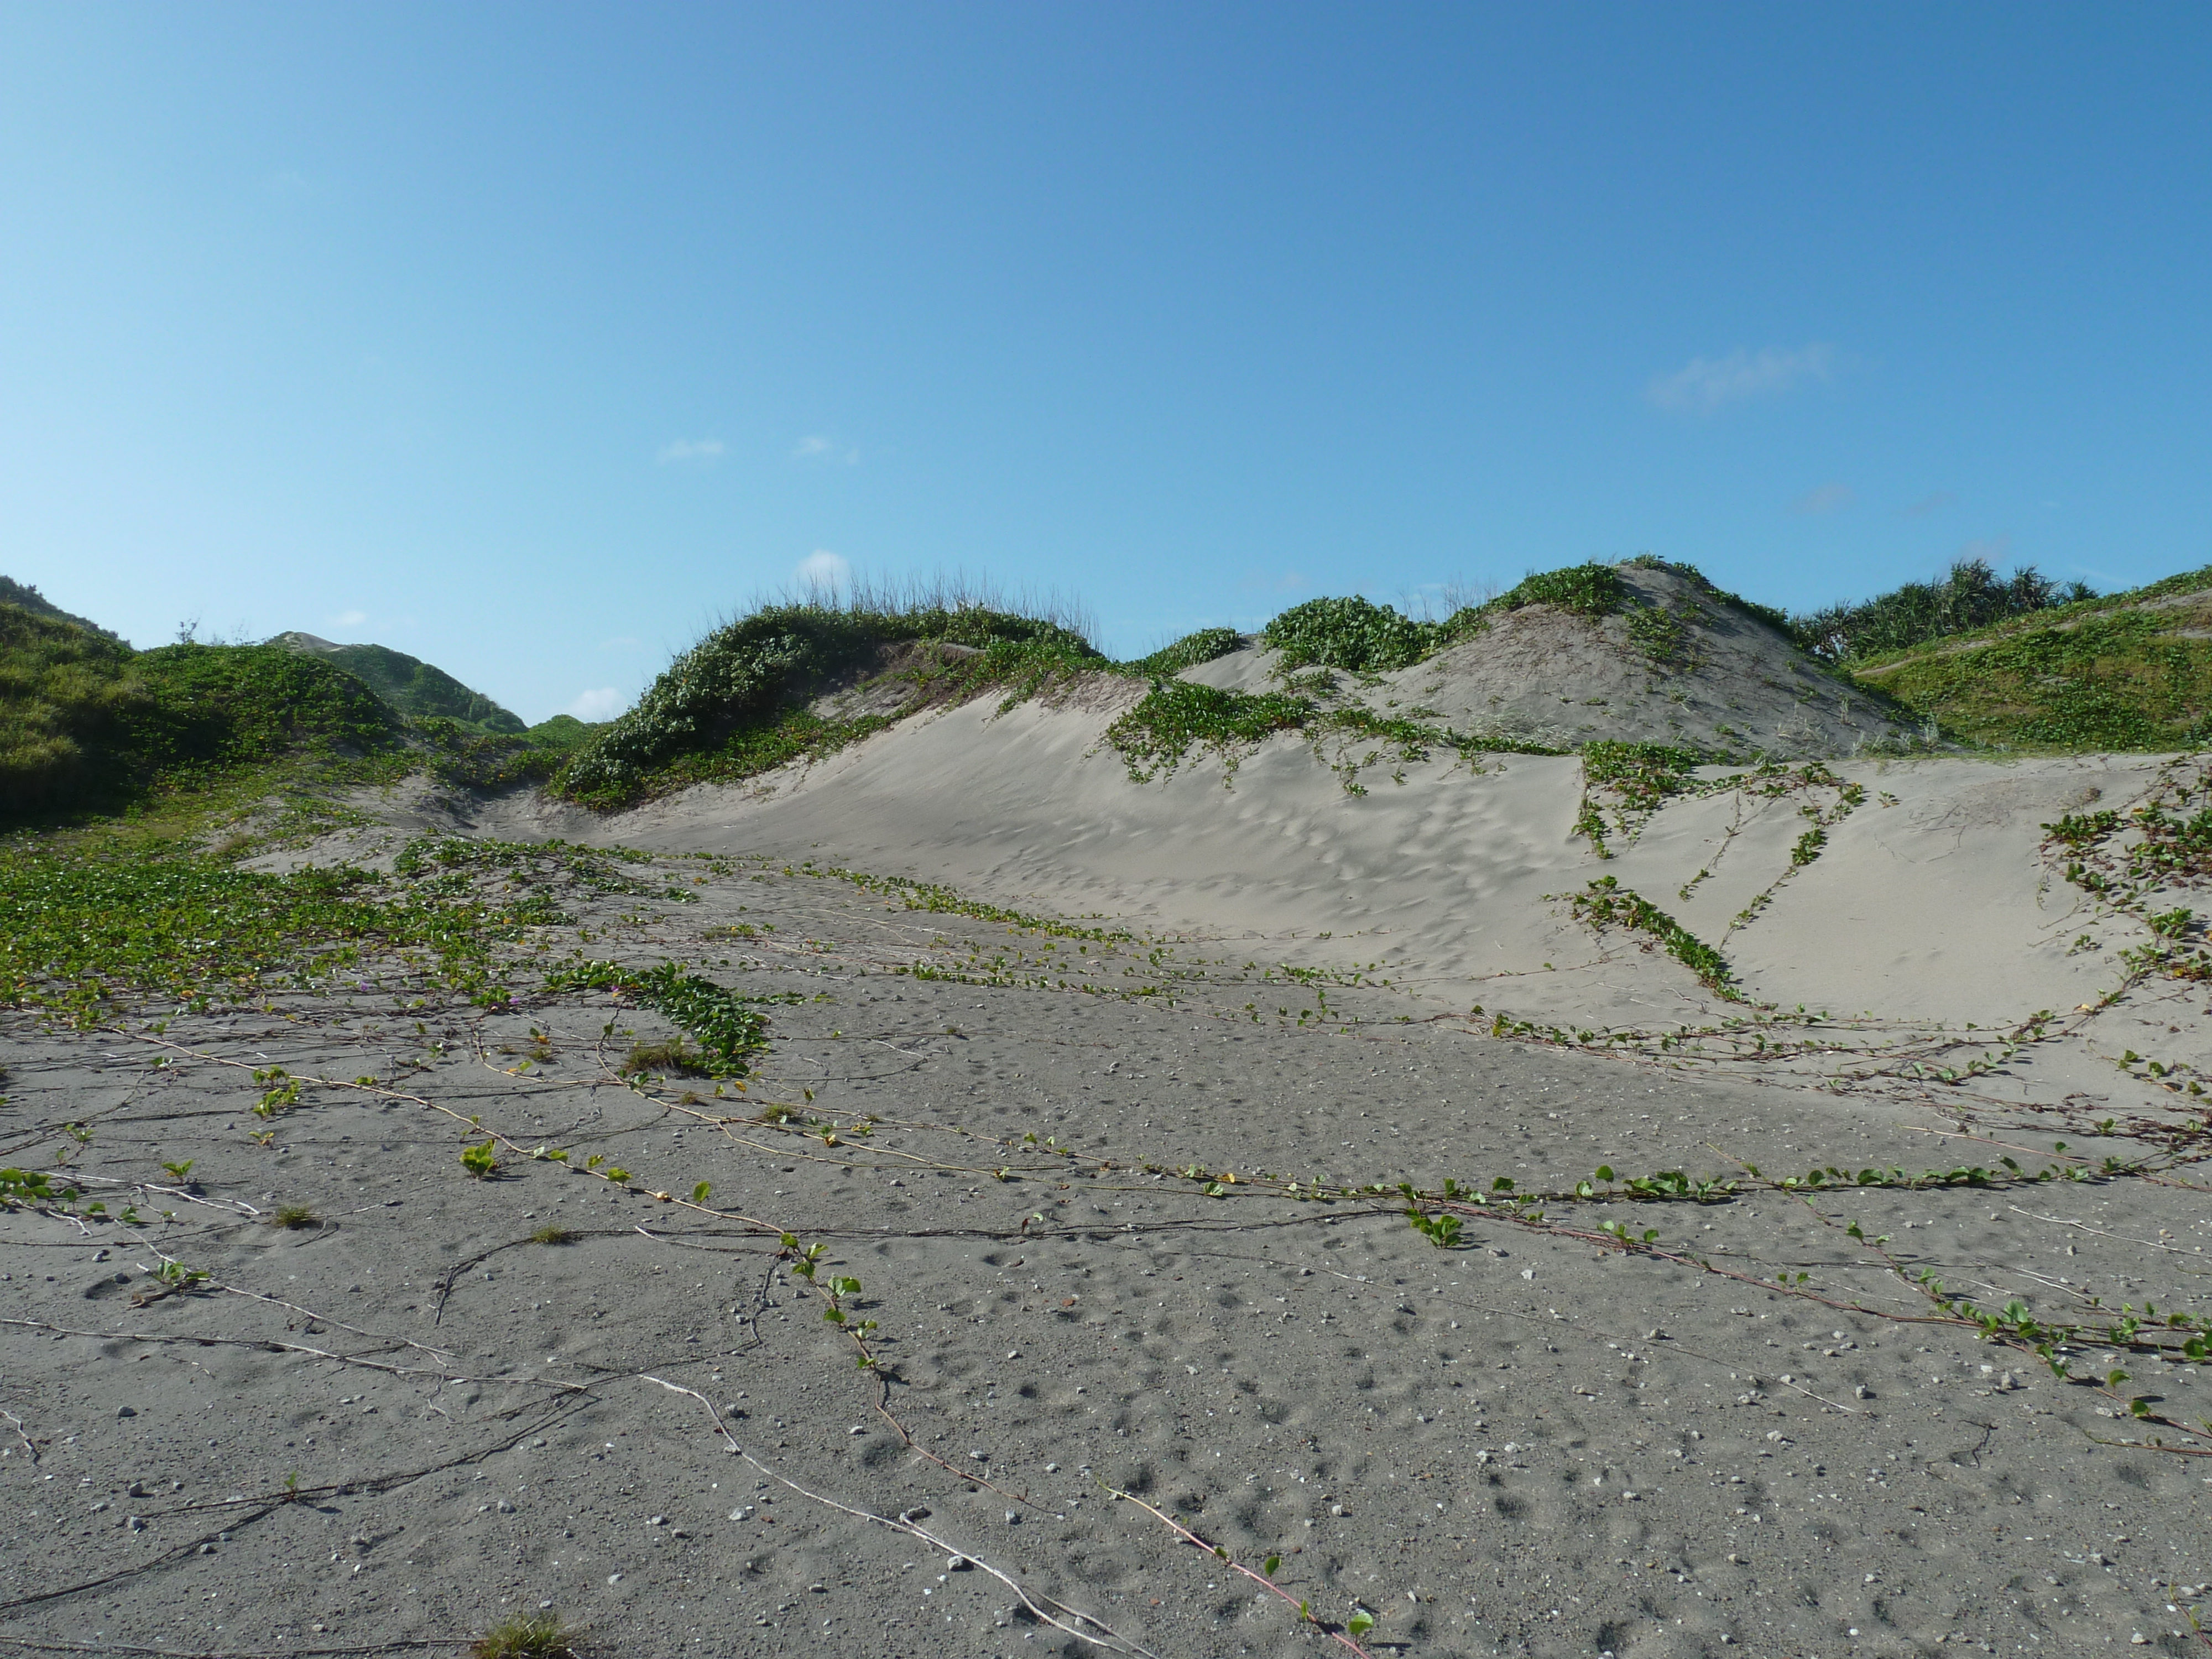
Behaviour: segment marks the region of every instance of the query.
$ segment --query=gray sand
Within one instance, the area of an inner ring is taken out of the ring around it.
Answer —
[[[796,992],[744,1097],[681,1079],[629,1088],[612,1062],[671,1027],[602,992],[526,1000],[501,1013],[374,991],[79,1034],[8,1015],[4,1162],[49,1169],[65,1121],[92,1131],[68,1169],[146,1226],[0,1212],[0,1638],[27,1648],[269,1655],[453,1647],[514,1612],[550,1607],[616,1656],[1344,1653],[1287,1603],[1110,1489],[1130,1492],[1277,1583],[1333,1626],[1370,1610],[1369,1653],[1820,1656],[2197,1649],[2183,1607],[2212,1573],[2212,1460],[2111,1443],[2142,1436],[2102,1394],[1949,1319],[1842,1230],[1848,1221],[1984,1306],[2077,1295],[2203,1308],[2207,1226],[2201,1186],[2135,1181],[1667,1204],[1552,1205],[1544,1226],[1474,1214],[1449,1250],[1411,1229],[1397,1200],[1304,1202],[1258,1177],[1559,1190],[1590,1174],[1992,1164],[2004,1146],[2038,1168],[2056,1134],[2101,1155],[2079,1113],[1983,1106],[1972,1133],[1929,1094],[1832,1095],[1491,1038],[1480,1022],[1407,1022],[1399,992],[1299,984],[1202,942],[1164,957],[907,908],[843,882],[721,865],[686,906],[603,898],[580,919],[625,961],[678,957],[752,993]],[[874,1372],[791,1270],[777,1231],[824,1247],[818,1279],[857,1277]],[[629,1187],[510,1152],[482,1182],[459,1163],[471,1116],[513,1141],[627,1167]],[[309,1085],[259,1147],[251,1066],[379,1083],[375,1091]],[[2132,1385],[2185,1420],[2212,1412],[2196,1369],[2131,1360]],[[1624,1253],[1599,1231],[1615,1221],[1680,1260]],[[319,1225],[270,1225],[280,1205],[311,1206]],[[165,1294],[164,1261],[212,1276]],[[784,1101],[817,1126],[750,1121]],[[893,974],[916,963],[1000,984]]]

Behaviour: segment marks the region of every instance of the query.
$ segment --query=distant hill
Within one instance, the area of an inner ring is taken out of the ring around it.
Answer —
[[[27,586],[0,574],[0,604],[14,605],[34,614],[70,623],[99,637],[119,641],[121,636],[87,618],[66,611],[53,605],[40,594],[35,586]]]
[[[519,736],[526,730],[524,721],[485,695],[471,690],[441,670],[410,655],[375,644],[341,645],[304,632],[292,631],[276,635],[266,643],[324,658],[357,677],[399,713],[415,718],[443,718],[489,732]]]

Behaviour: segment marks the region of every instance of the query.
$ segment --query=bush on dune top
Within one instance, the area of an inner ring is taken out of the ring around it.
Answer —
[[[1462,606],[1441,620],[1418,619],[1358,596],[1312,599],[1279,613],[1263,630],[1264,643],[1278,651],[1286,669],[1313,665],[1379,674],[1411,666],[1486,627],[1492,615],[1541,604],[1594,618],[1622,610],[1627,598],[1615,566],[1592,562],[1527,576],[1512,589],[1484,605]]]
[[[965,605],[892,610],[856,604],[839,606],[817,601],[771,606],[714,631],[670,665],[634,707],[575,752],[556,779],[557,791],[587,805],[608,809],[694,781],[750,775],[799,755],[825,753],[884,724],[884,720],[823,721],[797,705],[823,685],[868,664],[879,646],[904,641],[964,647],[907,671],[915,678],[914,704],[1008,684],[1031,689],[1059,672],[1109,665],[1082,635],[1054,621]]]

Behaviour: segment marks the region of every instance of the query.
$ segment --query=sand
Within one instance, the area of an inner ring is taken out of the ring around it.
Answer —
[[[519,1609],[562,1614],[611,1655],[1318,1654],[1364,1610],[1368,1653],[1666,1656],[2195,1650],[2188,1609],[2212,1576],[2206,1442],[2127,1418],[2128,1396],[2184,1425],[2212,1413],[2198,1367],[2076,1342],[2068,1382],[1914,1287],[1923,1269],[1976,1304],[2080,1318],[2087,1298],[2206,1311],[2202,1175],[1787,1194],[1744,1172],[2052,1164],[2190,1149],[2211,1014],[2191,981],[2128,981],[2117,953],[2150,935],[2068,882],[2038,827],[2067,810],[2125,807],[2162,781],[2159,760],[1839,762],[1865,793],[1808,864],[1790,854],[1838,786],[1680,799],[1590,848],[1577,762],[1534,756],[1366,770],[1362,796],[1293,738],[1139,789],[1098,743],[1110,706],[940,710],[809,770],[592,821],[527,796],[480,802],[419,788],[368,802],[386,823],[273,860],[384,859],[410,833],[584,836],[648,848],[694,902],[568,895],[594,954],[690,963],[773,1005],[774,1045],[742,1097],[694,1079],[626,1085],[614,1064],[668,1024],[604,992],[527,996],[490,1013],[397,985],[73,1034],[8,1015],[7,1161],[46,1168],[74,1121],[73,1176],[174,1221],[82,1225],[21,1209],[0,1216],[1,1639],[38,1646],[264,1655],[453,1647]],[[1723,950],[1750,1001],[1723,1000],[1641,934],[1577,922],[1563,896],[1611,875]],[[1546,1194],[1543,1220],[1466,1204],[1449,1249],[1413,1229],[1395,1193],[1314,1200],[1313,1187],[1443,1183]],[[832,868],[950,884],[971,900],[1079,921],[1092,937],[909,904]],[[1705,1204],[1575,1199],[1598,1165],[1740,1182]],[[823,1246],[816,1283],[855,1277],[872,1370],[778,1240]],[[319,1078],[257,1146],[252,1067]],[[544,1145],[627,1169],[620,1186],[529,1152]],[[471,1178],[459,1151],[502,1135],[496,1179]],[[165,1260],[212,1276],[166,1294]],[[2050,1009],[2042,1041],[1992,1039]],[[280,1205],[309,1206],[319,1225],[270,1225]]]

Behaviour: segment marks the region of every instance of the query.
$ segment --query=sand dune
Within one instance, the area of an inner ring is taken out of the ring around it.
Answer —
[[[775,1042],[743,1097],[677,1076],[618,1076],[624,1046],[672,1037],[665,1018],[607,992],[532,992],[487,1012],[381,979],[99,1034],[11,1026],[15,1143],[96,1121],[80,1177],[151,1195],[165,1161],[196,1160],[184,1218],[112,1251],[1,1216],[12,1491],[0,1612],[10,1638],[290,1654],[444,1641],[541,1605],[586,1626],[607,1653],[1637,1655],[2182,1651],[2211,1554],[2203,1382],[2179,1328],[2114,1320],[2121,1304],[2205,1315],[2202,982],[2123,950],[2195,950],[2189,867],[2126,893],[2068,878],[2073,856],[2125,865],[2127,837],[2054,852],[2042,827],[2064,814],[2202,799],[2195,761],[1869,759],[1705,781],[1644,815],[1590,785],[1577,758],[1511,754],[1404,766],[1290,737],[1139,787],[1102,738],[1126,686],[998,709],[988,702],[920,715],[825,763],[598,819],[530,794],[485,801],[420,787],[362,799],[373,821],[269,860],[380,863],[423,831],[649,848],[635,893],[564,888],[553,943],[639,965],[678,959],[763,999]],[[240,1131],[268,1063],[319,1083],[261,1148]],[[1732,982],[1620,919],[1632,892],[1720,953]],[[161,1293],[157,1250],[215,1275],[188,1296]],[[467,1179],[456,1149],[489,1136],[501,1178]],[[327,1223],[296,1234],[264,1224],[287,1202]],[[824,1250],[810,1282],[781,1235]]]

